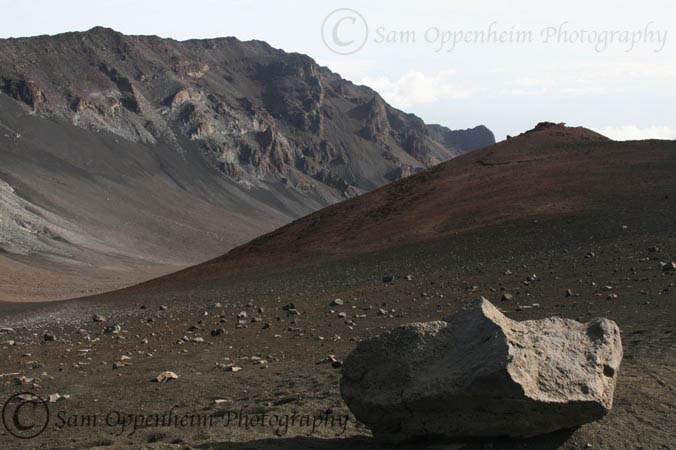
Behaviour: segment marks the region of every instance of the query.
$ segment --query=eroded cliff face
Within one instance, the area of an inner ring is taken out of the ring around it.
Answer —
[[[87,32],[0,41],[0,91],[21,103],[29,113],[63,118],[80,127],[95,131],[105,130],[132,142],[165,146],[167,150],[181,153],[195,150],[185,141],[194,141],[210,165],[221,174],[245,186],[260,186],[265,182],[280,182],[291,189],[316,195],[328,204],[375,188],[383,184],[409,175],[463,153],[494,143],[494,136],[484,127],[454,132],[442,126],[427,126],[418,118],[392,108],[376,93],[367,87],[354,85],[304,55],[285,53],[259,41],[244,42],[231,38],[179,42],[150,36],[126,36],[109,29],[95,28]]]

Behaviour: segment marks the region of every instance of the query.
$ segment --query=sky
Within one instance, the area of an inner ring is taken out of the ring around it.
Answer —
[[[544,2],[531,0],[466,2],[440,1],[358,0],[334,2],[322,1],[167,0],[159,1],[30,0],[12,1],[0,0],[3,11],[9,11],[0,30],[0,38],[30,36],[84,30],[104,25],[126,34],[142,34],[183,39],[234,36],[242,40],[258,39],[289,52],[304,53],[353,82],[373,87],[393,106],[416,114],[428,123],[438,123],[454,129],[485,125],[495,132],[497,140],[526,131],[542,120],[592,128],[614,139],[676,139],[676,4],[673,0]]]

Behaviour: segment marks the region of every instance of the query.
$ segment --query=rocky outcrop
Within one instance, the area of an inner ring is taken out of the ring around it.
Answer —
[[[126,36],[109,29],[98,27],[84,33],[68,33],[55,36],[0,40],[0,89],[33,112],[63,118],[80,127],[98,132],[108,131],[130,141],[153,145],[182,154],[190,151],[184,141],[196,142],[212,168],[243,186],[262,186],[266,183],[284,183],[285,189],[311,191],[324,203],[329,204],[358,192],[364,192],[482,146],[495,143],[491,136],[465,138],[467,131],[453,132],[443,127],[428,127],[419,118],[394,109],[369,88],[352,84],[304,55],[283,52],[258,41],[243,42],[230,38],[179,42],[152,36]]]
[[[505,436],[528,437],[573,427],[599,419],[610,411],[622,356],[620,330],[614,322],[599,317],[584,325],[573,320],[558,318],[517,322],[509,319],[490,303],[483,299],[444,321],[410,324],[363,341],[345,362],[341,382],[341,391],[345,402],[358,419],[370,427],[375,437],[387,441],[401,441],[430,437]]]

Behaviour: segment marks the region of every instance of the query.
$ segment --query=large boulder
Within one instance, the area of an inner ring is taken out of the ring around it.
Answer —
[[[346,403],[357,419],[369,427],[377,439],[391,443],[424,438],[493,436],[529,437],[576,426],[602,418],[612,407],[614,391],[623,354],[619,328],[612,320],[597,318],[586,324],[558,317],[520,322],[509,319],[487,300],[481,299],[446,320],[405,325],[361,342],[344,363],[341,382],[341,393]]]

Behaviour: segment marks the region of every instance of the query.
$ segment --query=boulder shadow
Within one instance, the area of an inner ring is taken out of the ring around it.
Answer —
[[[199,449],[220,450],[339,450],[349,449],[364,450],[505,450],[540,450],[544,449],[553,450],[561,448],[568,442],[577,429],[569,429],[527,439],[501,438],[470,439],[421,441],[403,444],[385,444],[368,437],[358,437],[327,439],[308,437],[299,437],[275,439],[271,438],[238,443],[228,442],[206,444],[195,447]]]

